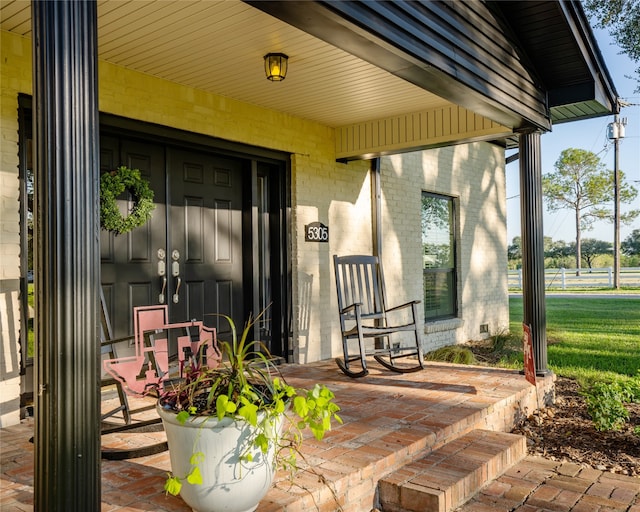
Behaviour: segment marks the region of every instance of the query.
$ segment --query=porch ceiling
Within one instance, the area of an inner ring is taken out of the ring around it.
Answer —
[[[386,71],[352,55],[238,0],[182,0],[178,1],[148,0],[124,1],[98,0],[98,51],[99,59],[160,78],[335,127],[447,106],[451,103]],[[0,11],[1,29],[31,38],[31,6],[29,0],[3,1]],[[283,52],[290,56],[288,77],[281,83],[270,83],[264,76],[263,55],[269,52]]]

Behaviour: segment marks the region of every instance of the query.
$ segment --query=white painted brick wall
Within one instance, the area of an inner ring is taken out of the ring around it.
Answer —
[[[326,163],[316,166],[306,157],[294,155],[292,163],[297,172],[292,195],[295,199],[293,204],[295,233],[293,259],[297,264],[297,270],[294,274],[293,289],[299,292],[306,282],[311,281],[311,301],[309,305],[302,303],[300,293],[293,298],[298,311],[305,311],[309,306],[310,316],[309,333],[299,332],[299,345],[294,350],[295,360],[301,363],[333,357],[341,352],[334,273],[332,259],[334,254],[372,254],[371,238],[369,162],[353,162],[346,164]],[[321,222],[329,227],[329,243],[304,242],[304,226],[315,221]]]
[[[397,292],[403,292],[407,299],[422,298],[422,263],[420,215],[422,190],[452,196],[459,198],[457,247],[459,318],[456,328],[445,322],[450,327],[442,331],[442,325],[426,325],[425,350],[431,350],[443,346],[481,338],[480,324],[488,324],[490,334],[508,328],[509,317],[506,272],[506,191],[503,149],[488,143],[476,143],[386,157],[382,162],[383,196],[384,262],[390,303],[405,300]]]

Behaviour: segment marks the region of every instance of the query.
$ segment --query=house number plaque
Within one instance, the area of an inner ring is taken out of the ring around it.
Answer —
[[[310,242],[329,242],[329,231],[327,226],[319,222],[313,222],[305,226],[305,241]]]

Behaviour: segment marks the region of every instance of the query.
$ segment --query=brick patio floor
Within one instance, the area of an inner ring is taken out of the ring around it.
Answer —
[[[531,411],[549,394],[551,378],[540,382],[537,397],[533,387],[516,371],[428,362],[425,371],[409,374],[393,374],[372,363],[370,376],[354,380],[343,375],[331,360],[307,365],[284,365],[282,370],[289,383],[297,387],[307,387],[316,382],[323,382],[335,392],[344,424],[336,426],[321,443],[310,437],[304,445],[305,462],[313,472],[299,471],[292,485],[279,474],[276,483],[258,507],[258,512],[319,510],[323,511],[368,512],[377,506],[377,483],[379,479],[451,440],[475,428],[508,431],[519,418]],[[465,512],[508,511],[529,512],[550,510],[603,512],[613,510],[640,512],[640,479],[612,475],[574,465],[527,457],[489,485],[459,510]],[[102,461],[102,512],[190,511],[180,498],[165,496],[162,486],[169,467],[168,452],[122,461]],[[0,509],[4,512],[33,510],[33,445],[28,441],[33,432],[33,420],[28,418],[20,424],[0,430],[1,466],[0,489]],[[162,431],[112,436],[107,441],[111,447],[133,446],[163,439]]]

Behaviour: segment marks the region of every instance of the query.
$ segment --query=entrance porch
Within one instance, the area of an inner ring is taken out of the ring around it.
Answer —
[[[310,434],[303,447],[304,460],[299,456],[299,465],[311,471],[298,471],[292,486],[283,474],[261,503],[257,511],[307,511],[312,510],[366,512],[376,508],[392,510],[381,505],[380,481],[385,479],[386,487],[412,464],[453,441],[477,429],[508,433],[517,421],[551,399],[553,392],[553,376],[539,378],[537,390],[516,370],[457,365],[427,361],[425,370],[410,374],[394,374],[372,363],[367,378],[350,379],[340,372],[332,360],[303,365],[284,365],[281,370],[288,382],[296,387],[310,387],[314,382],[324,383],[335,392],[344,424],[338,425],[319,443]],[[164,496],[163,483],[170,468],[168,451],[157,455],[121,461],[102,460],[102,511],[189,511],[180,497]],[[29,418],[18,425],[1,430],[2,476],[0,506],[3,511],[33,510],[33,445],[29,442],[34,426],[33,419]],[[162,440],[163,432],[126,434],[128,447],[137,442],[148,444],[151,436]],[[121,438],[111,436],[109,443],[116,449],[126,442]]]

